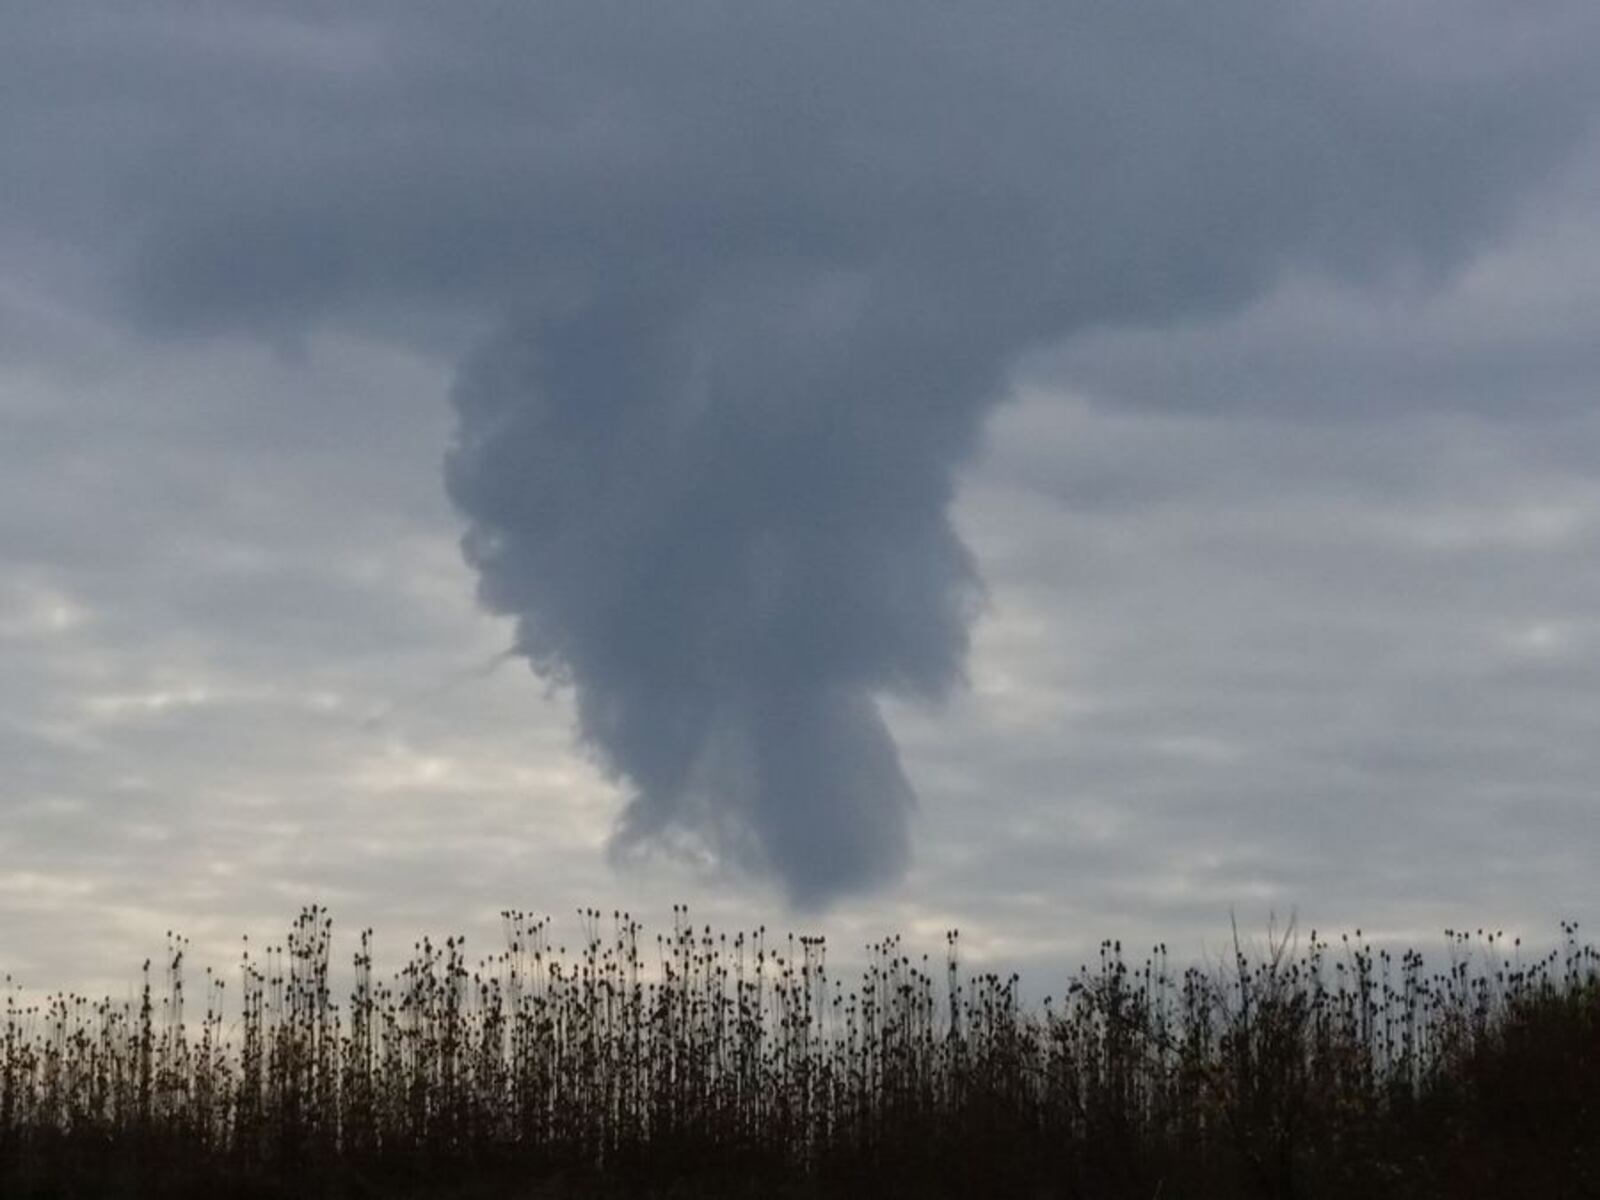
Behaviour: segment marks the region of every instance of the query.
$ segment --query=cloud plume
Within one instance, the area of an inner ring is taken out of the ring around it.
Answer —
[[[106,128],[93,107],[11,106],[3,119],[23,187],[9,222],[39,245],[93,243],[115,305],[160,333],[242,329],[271,338],[315,322],[346,321],[447,342],[463,318],[498,328],[460,367],[447,481],[486,606],[516,618],[518,653],[575,691],[582,739],[633,790],[618,846],[679,840],[776,878],[795,902],[812,905],[893,878],[907,860],[913,794],[878,706],[885,695],[937,698],[959,682],[981,586],[948,517],[958,479],[1019,356],[1094,326],[1158,326],[1234,310],[1293,269],[1370,282],[1398,268],[1444,272],[1488,242],[1523,191],[1575,143],[1593,106],[1584,70],[1595,41],[1587,4],[1546,4],[1519,25],[1487,5],[1267,3],[718,4],[628,5],[350,5],[336,23],[319,6],[275,5],[271,18],[166,10],[183,37],[95,5],[72,46],[58,27],[18,28],[10,78],[72,74],[84,95],[114,87],[120,125]],[[147,68],[96,72],[97,55]]]
[[[905,861],[911,791],[873,697],[885,690],[937,697],[959,675],[977,588],[971,563],[946,517],[954,468],[969,447],[994,360],[901,325],[897,312],[870,313],[846,283],[784,281],[792,295],[730,297],[724,304],[671,302],[638,310],[631,297],[507,335],[477,357],[456,390],[461,436],[448,464],[451,495],[473,524],[465,545],[491,607],[518,617],[518,647],[540,670],[576,684],[581,732],[606,763],[639,788],[620,835],[623,843],[689,831],[749,867],[776,871],[798,901],[873,882]]]

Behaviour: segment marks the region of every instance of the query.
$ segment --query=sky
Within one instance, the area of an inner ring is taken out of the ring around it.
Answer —
[[[971,961],[1017,964],[1047,986],[1107,937],[1199,955],[1272,919],[1440,946],[1444,929],[1489,925],[1549,940],[1560,919],[1600,920],[1594,781],[1600,778],[1600,110],[1600,10],[1577,0],[874,3],[145,3],[0,3],[0,623],[0,970],[36,986],[119,987],[174,928],[217,965],[320,902],[346,933],[371,923],[397,954],[424,930],[493,950],[502,908],[549,913],[576,938],[579,907],[627,908],[661,928],[679,901],[713,925],[826,932],[841,954],[892,931],[931,951],[957,926]]]

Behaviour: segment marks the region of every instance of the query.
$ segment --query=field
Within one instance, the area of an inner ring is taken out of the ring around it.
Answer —
[[[625,914],[582,913],[586,939],[570,953],[551,945],[548,922],[506,912],[506,950],[471,962],[461,941],[419,942],[402,970],[380,977],[363,933],[344,989],[334,988],[332,918],[314,907],[303,911],[281,945],[243,956],[236,977],[184,980],[185,941],[177,937],[128,1002],[63,994],[29,1005],[8,992],[0,1057],[0,1194],[9,1197],[140,1196],[692,1196],[1475,1197],[1600,1195],[1600,954],[1565,923],[1559,949],[1535,958],[1496,933],[1448,934],[1449,961],[1429,970],[1420,954],[1375,949],[1359,936],[1280,935],[1253,950],[1236,939],[1231,963],[1177,969],[1162,946],[1132,958],[1108,942],[1062,997],[1023,1005],[1017,978],[963,972],[955,932],[932,960],[889,940],[872,948],[861,974],[835,979],[820,939],[715,933],[678,913],[673,931],[650,937]]]

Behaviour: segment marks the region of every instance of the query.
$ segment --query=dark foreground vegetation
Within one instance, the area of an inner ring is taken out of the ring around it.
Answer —
[[[962,974],[952,933],[946,959],[912,958],[893,939],[873,948],[864,974],[841,982],[829,976],[820,940],[715,935],[680,918],[672,935],[648,940],[628,917],[585,913],[586,942],[571,955],[549,945],[547,924],[507,913],[508,950],[474,965],[460,941],[422,942],[399,974],[378,980],[365,934],[346,990],[330,981],[331,921],[317,908],[304,911],[282,946],[244,957],[236,982],[206,977],[199,996],[185,992],[183,940],[128,1003],[61,995],[29,1008],[9,993],[0,1058],[0,1196],[380,1197],[752,1196],[1415,1197],[1600,1196],[1600,955],[1565,924],[1559,950],[1530,962],[1499,934],[1449,935],[1449,961],[1429,972],[1418,954],[1374,950],[1360,939],[1273,938],[1219,966],[1173,970],[1162,947],[1135,963],[1109,942],[1063,998],[1024,1008],[1015,978]]]

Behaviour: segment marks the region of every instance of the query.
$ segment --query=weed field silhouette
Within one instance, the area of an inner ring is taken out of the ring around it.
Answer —
[[[1419,953],[1376,949],[1361,937],[1273,936],[1259,949],[1234,941],[1231,963],[1177,969],[1163,946],[1135,959],[1108,941],[1062,996],[1024,1005],[1016,976],[963,972],[955,932],[931,960],[890,939],[872,947],[861,973],[835,978],[821,938],[716,933],[677,909],[673,930],[653,938],[625,913],[583,912],[584,941],[570,953],[552,944],[549,921],[507,911],[505,950],[474,962],[460,939],[420,940],[400,971],[380,977],[366,931],[352,957],[349,987],[335,994],[332,917],[318,906],[303,910],[281,945],[243,956],[236,979],[207,975],[191,995],[181,937],[127,1002],[62,993],[30,1004],[8,987],[0,1059],[0,1195],[11,1197],[142,1196],[653,1196],[1472,1197],[1600,1195],[1600,954],[1564,922],[1559,949],[1528,961],[1503,935],[1448,933],[1449,962],[1430,971]]]

